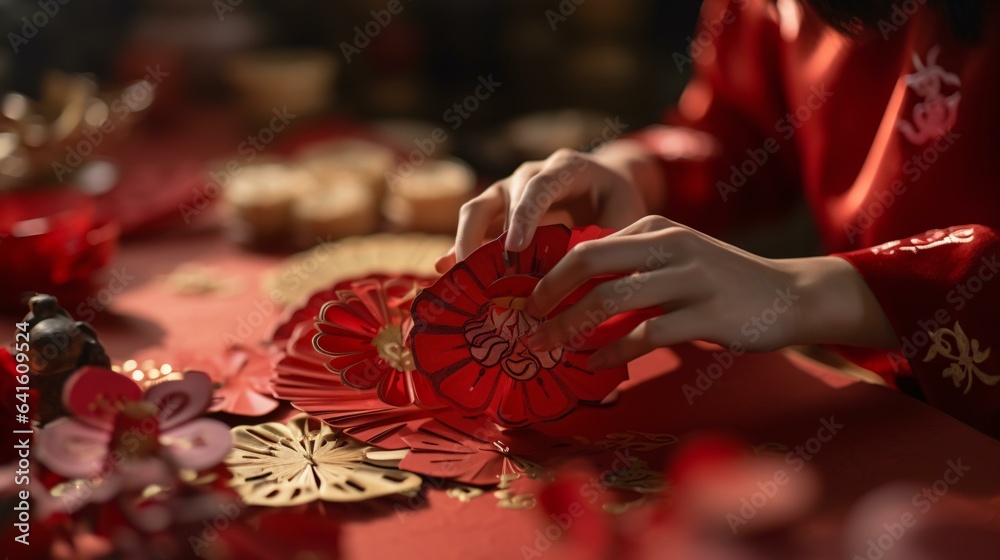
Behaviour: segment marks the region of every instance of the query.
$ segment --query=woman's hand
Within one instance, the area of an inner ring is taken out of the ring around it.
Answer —
[[[437,262],[438,270],[443,272],[478,248],[491,233],[508,230],[506,249],[515,253],[525,248],[539,225],[556,222],[596,224],[603,227],[622,228],[648,213],[646,198],[658,203],[657,194],[665,188],[651,157],[633,141],[615,141],[592,154],[566,149],[555,152],[545,160],[525,162],[510,176],[494,184],[462,207],[455,247]],[[554,219],[555,211],[563,211],[563,217]]]
[[[659,347],[694,340],[704,340],[728,347],[737,342],[747,351],[767,351],[794,344],[829,343],[892,348],[899,343],[893,329],[862,278],[848,262],[835,257],[775,260],[755,256],[660,216],[649,216],[610,236],[575,246],[539,283],[527,301],[525,311],[539,318],[549,313],[564,298],[590,278],[606,274],[626,274],[630,276],[602,283],[571,307],[541,325],[525,342],[535,351],[567,345],[598,323],[622,312],[657,306],[662,307],[665,314],[645,321],[626,336],[593,354],[589,366],[595,370],[622,364]]]

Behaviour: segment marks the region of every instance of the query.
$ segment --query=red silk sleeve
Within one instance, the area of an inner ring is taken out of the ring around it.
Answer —
[[[800,189],[797,151],[794,140],[797,123],[786,107],[781,76],[781,52],[783,45],[775,18],[768,12],[774,7],[763,0],[707,0],[703,6],[698,27],[689,53],[673,53],[672,62],[680,71],[692,66],[693,75],[677,107],[668,114],[666,126],[655,126],[632,135],[659,159],[665,176],[668,190],[666,207],[653,210],[706,233],[718,233],[749,218],[762,219],[786,208]]]
[[[964,225],[930,232],[870,248],[835,255],[848,261],[858,270],[878,300],[900,339],[900,350],[892,352],[870,353],[867,359],[858,360],[868,367],[876,369],[893,385],[901,388],[913,384],[928,402],[967,423],[994,436],[1000,436],[1000,313],[1000,235],[996,229],[980,225]]]

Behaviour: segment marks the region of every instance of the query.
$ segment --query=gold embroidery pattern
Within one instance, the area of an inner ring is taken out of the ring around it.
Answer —
[[[478,497],[482,496],[484,492],[481,488],[465,485],[454,485],[446,489],[446,495],[463,503],[467,503]]]
[[[928,362],[938,356],[949,359],[954,362],[942,371],[943,377],[952,379],[957,389],[965,381],[965,388],[962,394],[969,394],[975,377],[988,386],[996,386],[1000,380],[1000,375],[989,375],[978,368],[976,364],[981,364],[987,360],[991,352],[991,348],[980,350],[979,341],[975,339],[970,340],[956,320],[954,330],[945,328],[940,329],[929,335],[933,343],[923,361]]]
[[[619,472],[613,472],[603,479],[604,484],[610,488],[628,490],[643,494],[663,492],[667,486],[661,474],[651,469],[646,461],[637,459],[629,463],[627,468]]]
[[[909,238],[909,245],[903,245],[903,241],[899,240],[891,241],[871,249],[873,254],[893,255],[897,251],[916,253],[922,250],[931,249],[946,245],[970,243],[974,241],[974,228],[963,228],[946,234],[944,230],[932,230],[920,236]]]
[[[662,434],[633,431],[608,433],[603,440],[595,441],[582,436],[576,436],[575,439],[589,445],[600,446],[612,451],[627,449],[638,452],[649,452],[670,445],[676,444],[680,441],[678,437],[670,434]]]
[[[520,475],[515,473],[505,473],[500,475],[500,481],[495,492],[493,494],[498,500],[497,506],[508,509],[521,510],[534,508],[537,504],[537,500],[532,493],[517,494],[511,487],[512,482],[520,478]]]

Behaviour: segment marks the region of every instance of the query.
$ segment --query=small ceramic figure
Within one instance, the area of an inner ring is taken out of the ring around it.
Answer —
[[[75,321],[67,311],[59,306],[57,299],[51,295],[39,294],[29,300],[29,312],[23,320],[27,323],[30,342],[29,365],[32,376],[31,386],[40,392],[40,405],[37,419],[43,424],[63,415],[62,388],[68,376],[80,367],[88,365],[110,367],[110,361],[92,326],[82,321]]]

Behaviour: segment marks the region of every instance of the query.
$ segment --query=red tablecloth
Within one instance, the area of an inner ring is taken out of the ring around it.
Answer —
[[[1000,517],[1000,443],[928,406],[886,388],[862,383],[789,352],[739,356],[702,394],[689,403],[682,387],[696,385],[699,372],[715,361],[716,353],[707,347],[687,345],[650,354],[632,364],[630,379],[615,406],[580,409],[563,422],[541,426],[548,433],[581,436],[597,441],[616,431],[674,435],[681,439],[703,430],[724,430],[754,445],[773,443],[793,447],[815,436],[825,418],[844,426],[810,461],[823,479],[823,502],[815,517],[826,530],[809,529],[810,541],[805,558],[839,558],[837,528],[844,522],[849,506],[870,490],[891,481],[910,481],[921,487],[941,478],[948,461],[959,459],[971,469],[952,490],[990,507]],[[109,307],[95,308],[94,325],[113,360],[120,361],[160,347],[170,350],[222,350],[232,335],[254,345],[279,318],[281,309],[260,289],[261,276],[281,259],[244,252],[213,231],[188,228],[161,237],[132,241],[123,247],[112,268],[126,284],[123,291],[111,294]],[[526,510],[500,509],[490,492],[465,504],[438,490],[429,490],[427,503],[396,506],[396,502],[372,502],[349,506],[325,504],[325,511],[343,522],[343,545],[346,559],[416,558],[524,558],[523,546],[534,547],[540,529],[551,523],[540,507]],[[180,295],[168,287],[165,277],[184,261],[213,267],[242,285],[242,291],[232,295]],[[657,470],[676,446],[665,445],[648,452],[634,452]],[[543,552],[546,558],[572,557],[569,550],[558,546]],[[7,343],[11,329],[4,329]]]

